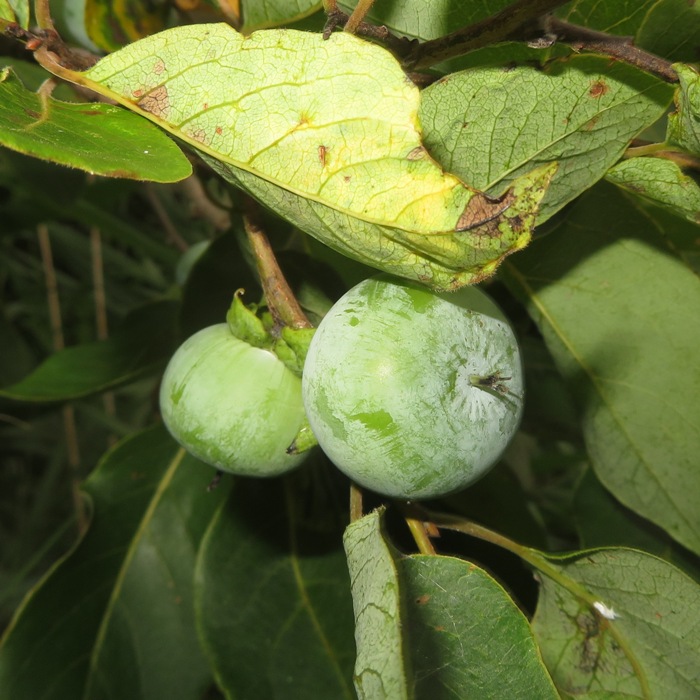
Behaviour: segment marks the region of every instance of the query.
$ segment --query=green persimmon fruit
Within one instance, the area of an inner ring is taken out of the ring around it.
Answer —
[[[454,293],[436,294],[413,282],[381,275],[361,282],[343,296],[323,319],[311,342],[302,379],[303,398],[310,425],[322,449],[339,469],[360,485],[389,496],[410,499],[431,498],[458,490],[479,478],[497,462],[518,427],[522,412],[523,386],[521,359],[516,338],[506,318],[493,301],[479,289],[470,286]]]
[[[306,455],[288,455],[285,450],[293,441],[305,418],[301,394],[301,380],[282,363],[274,353],[251,345],[235,337],[226,324],[218,324],[199,331],[183,343],[171,359],[165,371],[160,392],[160,408],[166,426],[175,439],[189,452],[201,460],[224,471],[244,476],[273,476],[295,468]]]

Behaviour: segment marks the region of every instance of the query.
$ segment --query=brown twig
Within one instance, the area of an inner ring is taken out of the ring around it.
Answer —
[[[313,327],[301,308],[282,272],[261,223],[259,206],[256,201],[246,195],[243,200],[244,206],[243,221],[245,230],[255,259],[263,291],[267,304],[276,324],[296,328],[309,328]]]
[[[218,205],[210,199],[199,177],[195,174],[178,183],[180,187],[191,204],[194,214],[200,216],[210,222],[217,231],[227,231],[231,225],[231,218],[228,210]]]
[[[648,52],[633,45],[631,37],[623,37],[607,34],[569,23],[556,17],[550,16],[544,22],[544,28],[547,34],[555,37],[558,42],[565,43],[576,51],[584,51],[602,54],[634,66],[654,75],[670,83],[678,82],[678,76],[670,61]]]
[[[418,43],[416,39],[410,39],[403,37],[399,37],[391,33],[386,26],[378,26],[361,20],[353,29],[354,34],[376,41],[380,43],[398,57],[405,55]],[[341,10],[333,3],[335,9],[327,10],[327,21],[323,31],[323,38],[328,39],[335,29],[341,27],[346,27],[350,16]]]
[[[107,340],[109,336],[108,323],[106,307],[106,296],[104,278],[104,269],[102,251],[102,239],[100,229],[93,225],[90,230],[91,263],[93,283],[96,329],[97,340]],[[116,417],[116,405],[114,391],[105,391],[102,396],[102,402],[106,415],[112,418]],[[110,434],[107,439],[108,446],[112,446],[117,443],[117,438],[114,434]]]
[[[55,351],[61,351],[65,346],[57,279],[53,259],[50,238],[48,228],[45,224],[40,224],[37,228],[39,244],[47,291],[47,299],[48,305],[53,347]],[[86,531],[88,523],[85,505],[80,492],[80,456],[74,410],[71,405],[66,404],[62,407],[62,412],[68,464],[71,471],[71,491],[78,529],[80,534]]]
[[[145,188],[146,196],[158,218],[163,229],[166,234],[166,239],[182,252],[186,252],[190,247],[188,242],[182,237],[173,223],[167,211],[161,201],[152,183],[146,183]]]
[[[566,4],[567,0],[519,0],[497,13],[474,24],[460,29],[447,35],[417,45],[403,57],[403,66],[416,71],[483,47],[511,39],[516,35],[524,34],[524,28],[561,5]]]
[[[371,8],[375,0],[357,0],[357,3],[355,7],[345,23],[344,30],[350,33],[354,33],[363,21],[365,17],[371,9]]]
[[[363,517],[363,493],[360,486],[351,481],[350,488],[349,504],[350,518],[350,522],[355,522]]]

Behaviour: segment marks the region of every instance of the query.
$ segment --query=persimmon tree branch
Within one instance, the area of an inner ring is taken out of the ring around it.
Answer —
[[[263,291],[269,310],[277,324],[299,329],[313,327],[301,308],[280,268],[260,220],[260,208],[256,201],[246,195],[244,203],[243,223],[255,260]]]
[[[544,29],[547,35],[553,37],[556,41],[568,44],[576,51],[587,51],[602,54],[637,67],[658,77],[668,82],[673,83],[678,81],[678,76],[672,66],[671,62],[656,55],[634,46],[631,37],[622,37],[612,35],[569,23],[556,17],[551,16],[544,19]]]
[[[436,39],[424,42],[411,49],[403,58],[403,65],[408,68],[418,70],[434,65],[443,61],[495,43],[505,41],[523,33],[524,29],[544,15],[565,4],[569,0],[519,0],[497,13],[478,22]]]

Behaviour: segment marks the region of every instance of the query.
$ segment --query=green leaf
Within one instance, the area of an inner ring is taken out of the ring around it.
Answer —
[[[351,602],[348,577],[337,524],[329,520],[328,500],[314,500],[319,494],[306,478],[304,490],[294,488],[300,481],[266,480],[238,480],[229,499],[220,506],[208,530],[197,562],[196,589],[196,608],[199,632],[219,685],[228,698],[274,698],[278,700],[304,698],[352,699],[351,677],[354,652]],[[297,476],[303,480],[307,475],[307,464]]]
[[[676,111],[669,115],[668,120],[667,140],[680,146],[696,156],[700,156],[700,76],[692,67],[679,64],[673,65],[679,76],[680,86],[677,90],[674,99]]]
[[[176,302],[165,301],[151,303],[135,311],[108,340],[82,344],[59,351],[46,360],[28,376],[13,385],[0,390],[0,397],[23,401],[43,402],[69,400],[104,391],[134,380],[156,370],[164,364],[175,349],[178,337],[177,316],[179,306]]]
[[[400,3],[392,2],[376,2],[368,15],[369,21],[379,25],[384,25],[391,31],[413,39],[424,41],[434,39],[484,19],[511,4],[511,0],[497,0],[456,3],[452,0],[404,0]],[[337,5],[347,13],[351,13],[357,3],[346,0],[340,0]]]
[[[169,4],[163,0],[153,0],[147,3],[136,0],[123,0],[117,3],[104,0],[83,0],[85,29],[89,37],[99,48],[109,52],[161,30],[166,26]]]
[[[156,128],[146,124],[135,116],[112,105],[68,103],[26,90],[10,69],[1,69],[0,74],[0,144],[19,152],[100,175],[163,182],[174,182],[191,175],[191,165],[175,143]]]
[[[700,442],[700,367],[688,358],[695,358],[700,340],[700,280],[675,254],[653,222],[631,202],[608,186],[592,190],[576,203],[560,226],[506,267],[507,278],[514,291],[523,297],[563,375],[569,381],[581,411],[586,445],[598,478],[625,506],[661,526],[679,542],[697,553],[700,549],[700,516],[696,497],[700,490],[700,472],[697,468],[697,453]]]
[[[242,17],[242,29],[246,34],[254,30],[286,24],[300,20],[318,11],[323,6],[319,0],[271,0],[264,2],[257,0],[240,0],[240,13]],[[216,4],[225,4],[221,2]]]
[[[542,68],[528,66],[473,69],[450,75],[423,91],[420,113],[426,148],[448,170],[474,186],[488,192],[501,192],[518,177],[543,163],[558,161],[559,167],[545,196],[538,219],[541,223],[601,178],[621,156],[632,138],[663,115],[671,98],[671,87],[654,78],[622,63],[610,64],[609,59],[593,56],[577,56],[561,61],[551,61]]]
[[[558,15],[572,23],[579,24],[612,34],[632,37],[634,45],[656,54],[676,60],[693,61],[697,59],[697,37],[700,30],[700,10],[693,1],[683,0],[615,0],[615,2],[600,2],[600,0],[575,0],[558,11]]]
[[[463,698],[543,700],[558,697],[540,657],[528,622],[504,589],[480,568],[469,562],[446,556],[422,556],[400,557],[382,532],[382,513],[376,511],[349,525],[346,531],[345,544],[352,581],[358,651],[355,675],[358,697],[370,700],[412,698],[419,700],[459,700]]]
[[[664,158],[636,157],[621,162],[612,168],[606,175],[606,179],[630,192],[644,197],[655,203],[696,224],[700,224],[700,185],[691,177],[685,174],[675,162]]]
[[[28,0],[0,0],[0,19],[2,19],[19,24],[22,28],[27,29],[29,26],[30,12]]]
[[[346,33],[336,33],[325,42],[320,35],[292,30],[265,30],[244,38],[227,25],[197,25],[176,28],[145,39],[105,58],[83,75],[54,66],[55,73],[112,97],[164,127],[195,148],[224,177],[247,190],[295,224],[337,250],[378,268],[418,279],[439,288],[455,288],[490,275],[505,255],[527,244],[538,204],[554,170],[550,165],[523,176],[498,200],[489,199],[442,170],[422,147],[417,120],[419,93],[388,51]]]
[[[406,655],[408,651],[402,633],[400,605],[399,578],[394,555],[381,530],[381,511],[375,511],[349,525],[343,538],[351,580],[357,650],[354,680],[358,698],[362,700],[408,700],[410,688]]]
[[[195,634],[192,593],[194,562],[201,538],[224,492],[212,495],[205,490],[212,471],[186,455],[160,427],[125,440],[106,456],[84,486],[92,502],[93,517],[88,531],[77,547],[53,568],[41,584],[29,594],[4,637],[0,661],[0,695],[5,698],[42,698],[46,700],[121,698],[135,700],[186,699],[200,697],[210,677]]]
[[[653,556],[633,550],[609,549],[599,551],[580,553],[569,558],[549,559],[555,576],[542,576],[539,602],[532,624],[544,658],[560,693],[582,699],[625,698],[672,698],[682,700],[696,698],[700,684],[700,627],[697,623],[697,611],[700,607],[700,587],[678,569]]]
[[[682,569],[700,583],[700,559],[692,555],[674,541],[662,530],[628,510],[607,492],[589,468],[577,486],[573,501],[574,519],[582,547],[593,548],[620,546],[638,549],[657,556]]]
[[[531,629],[525,617],[503,587],[484,571],[470,562],[446,556],[410,556],[396,562],[406,611],[404,634],[410,642],[411,664],[415,696],[419,700],[461,700],[465,698],[493,699],[554,700],[559,697],[544,666]]]

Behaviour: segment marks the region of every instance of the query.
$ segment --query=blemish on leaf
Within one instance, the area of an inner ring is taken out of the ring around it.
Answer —
[[[344,182],[349,183],[351,180],[352,179],[350,175],[347,175],[343,177]]]
[[[325,168],[326,164],[326,160],[327,148],[325,145],[318,145],[318,159],[322,167]]]
[[[144,91],[143,89],[139,89],[132,91],[132,96],[135,98],[139,98],[143,95]]]
[[[205,143],[206,139],[206,132],[203,128],[199,128],[191,134],[191,138],[196,141],[200,143]]]
[[[220,126],[216,126],[215,131],[215,132],[217,135],[221,135],[223,132],[223,128]]]
[[[138,106],[145,111],[150,113],[159,118],[165,119],[169,110],[169,96],[167,86],[161,85],[149,93],[139,100]]]
[[[34,118],[35,119],[40,119],[42,115],[41,114],[41,113],[34,110],[28,109],[24,109],[25,113],[30,117]]]
[[[414,161],[422,159],[427,154],[422,146],[418,146],[411,150],[407,155],[407,159],[410,161]]]
[[[513,201],[514,197],[511,191],[507,191],[504,195],[497,199],[493,199],[482,193],[476,193],[469,201],[459,218],[455,227],[455,231],[464,231],[488,222],[498,217],[510,206]]]
[[[153,71],[156,75],[158,75],[162,74],[165,70],[165,64],[163,60],[162,59],[158,59],[158,60],[154,66]]]
[[[430,600],[431,596],[428,594],[424,594],[415,599],[415,603],[418,605],[424,605]]]
[[[609,90],[609,86],[602,80],[597,80],[591,84],[589,91],[589,95],[593,98],[598,98],[606,94]]]

